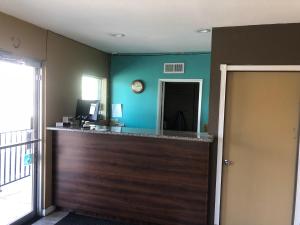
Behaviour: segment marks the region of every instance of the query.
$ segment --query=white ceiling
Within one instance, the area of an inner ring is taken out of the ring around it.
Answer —
[[[194,32],[200,28],[206,28],[228,26],[300,22],[300,0],[0,0],[0,11],[32,23],[104,51],[112,53],[154,53],[177,52],[206,52],[211,50],[211,34],[201,34]],[[127,36],[123,38],[115,38],[109,35],[111,33],[123,33]]]

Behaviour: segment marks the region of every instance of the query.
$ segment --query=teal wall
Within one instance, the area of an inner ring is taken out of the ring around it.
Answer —
[[[208,123],[208,119],[210,76],[210,53],[201,53],[197,54],[160,55],[113,55],[111,61],[111,77],[110,81],[111,87],[111,103],[115,104],[119,103],[123,105],[123,117],[118,120],[124,122],[126,127],[147,128],[156,128],[157,104],[157,97],[158,79],[165,79],[175,78],[180,79],[203,79],[202,107],[201,120],[201,128],[203,131],[203,125]],[[163,74],[163,63],[181,62],[185,63],[185,74]],[[131,82],[136,79],[144,80],[145,88],[144,92],[140,94],[133,93],[131,89]]]

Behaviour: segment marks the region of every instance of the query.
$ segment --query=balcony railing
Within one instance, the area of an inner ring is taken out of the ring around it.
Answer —
[[[23,130],[4,132],[0,133],[0,187],[14,182],[30,176],[32,175],[35,151],[35,146],[39,140],[34,139],[34,130],[30,129],[25,129],[27,130]]]

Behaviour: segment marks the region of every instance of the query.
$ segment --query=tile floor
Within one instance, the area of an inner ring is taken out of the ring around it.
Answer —
[[[42,218],[31,225],[53,225],[62,219],[69,214],[68,213],[68,212],[61,211],[58,211],[54,212],[47,216]]]

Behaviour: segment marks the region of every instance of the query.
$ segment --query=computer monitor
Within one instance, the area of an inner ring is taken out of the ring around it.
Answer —
[[[79,99],[77,100],[76,115],[76,119],[87,121],[91,121],[92,122],[97,121],[98,117],[99,110],[100,106],[100,101],[98,100],[83,100]]]

